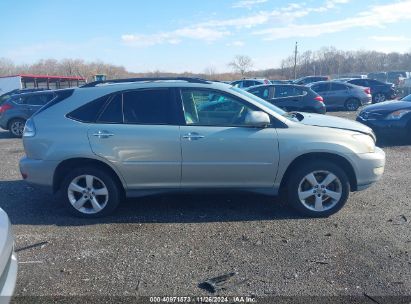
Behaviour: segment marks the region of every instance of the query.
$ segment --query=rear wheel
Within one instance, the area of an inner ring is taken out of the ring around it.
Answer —
[[[360,104],[359,100],[354,98],[351,98],[346,101],[345,106],[346,110],[351,111],[357,111],[360,106]]]
[[[373,99],[374,103],[378,103],[383,102],[386,100],[386,96],[382,93],[376,93],[373,97]]]
[[[21,119],[14,119],[10,121],[9,126],[9,130],[10,134],[14,137],[21,138],[23,134],[25,124],[25,120]]]
[[[64,180],[62,186],[62,193],[65,206],[73,215],[88,218],[93,218],[105,216],[111,213],[116,209],[120,202],[121,196],[118,186],[111,176],[104,170],[97,168],[88,167],[75,169],[68,174]]]
[[[350,185],[346,174],[339,166],[327,161],[313,161],[313,162],[305,164],[293,172],[288,181],[287,186],[287,199],[289,204],[296,210],[305,215],[313,217],[325,217],[333,214],[340,210],[344,205],[348,198],[350,190]]]

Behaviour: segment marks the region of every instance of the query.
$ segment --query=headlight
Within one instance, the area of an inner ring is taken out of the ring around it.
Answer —
[[[355,134],[351,136],[358,141],[364,144],[366,148],[367,153],[371,153],[375,152],[375,143],[372,137],[368,135],[362,134]]]
[[[411,109],[405,109],[401,110],[398,110],[388,115],[385,119],[388,120],[398,120],[402,118],[405,115],[411,112]]]

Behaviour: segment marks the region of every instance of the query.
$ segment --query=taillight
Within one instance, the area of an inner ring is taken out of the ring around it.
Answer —
[[[323,97],[321,96],[317,96],[313,99],[315,100],[323,103]]]
[[[366,94],[371,94],[371,92],[370,88],[365,88],[364,90]]]
[[[12,108],[12,105],[8,104],[3,104],[5,105],[0,106],[0,114],[1,114]]]

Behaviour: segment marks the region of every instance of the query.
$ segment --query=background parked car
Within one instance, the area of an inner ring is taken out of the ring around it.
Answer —
[[[411,142],[411,94],[398,101],[389,101],[365,107],[360,113],[357,118],[358,121],[372,128],[378,137],[385,137],[403,139],[407,140]]]
[[[50,101],[56,96],[56,92],[47,90],[49,91],[36,92],[12,95],[10,98],[4,101],[0,105],[0,127],[4,129],[9,131],[13,137],[20,137],[22,136],[25,123],[28,118],[43,106]]]
[[[345,82],[364,87],[368,87],[370,88],[373,101],[373,103],[377,103],[385,101],[385,100],[394,99],[396,98],[396,90],[394,89],[394,85],[391,83],[384,83],[377,80],[369,79],[361,79],[358,78],[354,79],[350,79],[345,81]]]
[[[328,81],[329,79],[329,77],[327,76],[306,76],[304,77],[303,77],[293,81],[292,83],[295,84],[300,85],[304,85],[315,82],[322,81]]]
[[[367,78],[377,80],[385,83],[386,81],[387,83],[387,73],[385,72],[377,72],[373,73],[369,73],[367,76]]]
[[[298,111],[325,114],[326,108],[323,102],[323,98],[318,94],[309,88],[304,86],[287,84],[272,84],[270,85],[263,85],[247,88],[246,90],[255,95],[287,111]]]
[[[327,110],[333,108],[344,108],[349,111],[356,111],[360,106],[370,104],[372,101],[372,97],[370,93],[370,89],[362,87],[347,83],[343,83],[332,81],[324,81],[313,83],[308,85],[311,89],[321,95],[327,108]]]
[[[19,94],[28,93],[34,92],[47,90],[48,89],[40,88],[32,88],[28,89],[16,89],[14,90],[1,95],[0,96],[0,104],[11,97],[11,96]]]
[[[387,82],[395,84],[397,86],[400,84],[401,80],[411,77],[411,73],[406,71],[388,71],[387,74]]]
[[[245,88],[258,85],[265,84],[270,84],[271,82],[267,79],[241,79],[243,80],[239,80],[231,82],[231,85],[241,88]]]

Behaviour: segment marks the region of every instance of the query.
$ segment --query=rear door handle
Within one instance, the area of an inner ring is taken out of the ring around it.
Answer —
[[[105,139],[113,136],[115,135],[105,130],[100,130],[98,131],[92,135],[99,138],[101,139]]]
[[[199,134],[195,132],[190,132],[190,133],[183,135],[183,139],[188,139],[189,141],[203,139],[205,136]]]

